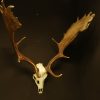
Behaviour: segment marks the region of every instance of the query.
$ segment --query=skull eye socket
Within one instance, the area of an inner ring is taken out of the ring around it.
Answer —
[[[34,79],[37,79],[35,78],[37,77],[33,76]]]
[[[37,84],[39,84],[39,81],[37,79]]]

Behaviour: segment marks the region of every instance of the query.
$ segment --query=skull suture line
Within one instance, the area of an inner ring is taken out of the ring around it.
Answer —
[[[93,19],[95,15],[91,11],[88,15],[84,15],[81,19],[77,19],[77,21],[72,24],[69,29],[65,32],[64,36],[59,43],[57,42],[53,39],[56,44],[57,44],[58,48],[59,49],[57,54],[50,60],[46,66],[45,68],[41,63],[37,64],[34,64],[32,60],[24,55],[24,54],[21,53],[19,49],[19,45],[25,37],[21,39],[17,42],[16,41],[14,36],[16,35],[14,34],[17,30],[17,29],[21,28],[22,24],[19,22],[18,18],[14,16],[12,10],[11,12],[12,7],[15,7],[11,5],[7,7],[6,7],[3,1],[4,0],[1,0],[0,11],[3,16],[4,21],[9,34],[11,40],[15,51],[18,58],[18,62],[25,61],[31,64],[33,67],[35,74],[33,74],[33,79],[34,79],[36,84],[38,87],[38,92],[41,94],[43,91],[44,82],[47,76],[47,72],[51,74],[51,75],[55,77],[59,77],[63,74],[57,75],[51,70],[51,68],[53,63],[60,58],[70,58],[66,56],[63,53],[66,47],[68,47],[71,42],[76,38],[79,33],[80,32],[81,32],[87,29],[90,24],[90,23]]]

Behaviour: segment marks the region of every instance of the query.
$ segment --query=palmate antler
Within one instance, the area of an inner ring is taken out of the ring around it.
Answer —
[[[34,79],[36,84],[38,87],[38,92],[41,93],[43,92],[44,79],[45,80],[47,76],[47,72],[51,74],[51,75],[55,77],[59,77],[63,74],[57,75],[51,70],[51,68],[53,63],[57,60],[61,58],[70,58],[66,56],[63,53],[66,47],[76,38],[79,33],[80,32],[81,32],[87,29],[90,23],[93,19],[95,15],[91,11],[88,15],[84,15],[81,19],[77,19],[77,21],[71,25],[71,26],[64,35],[64,36],[60,42],[59,43],[54,40],[55,41],[57,45],[59,50],[58,51],[58,52],[49,62],[45,68],[42,63],[34,64],[32,60],[24,55],[20,52],[18,47],[19,45],[25,37],[24,37],[17,42],[15,41],[14,34],[20,27],[21,29],[22,24],[19,22],[18,18],[14,16],[12,11],[10,10],[15,6],[11,5],[7,7],[5,7],[5,5],[3,1],[4,0],[1,0],[0,11],[3,17],[4,21],[6,25],[6,27],[9,33],[10,38],[12,42],[13,46],[18,58],[18,62],[25,61],[29,63],[33,66],[34,72],[36,74],[33,74],[33,79]]]
[[[9,35],[11,40],[16,53],[18,57],[18,62],[22,61],[26,61],[32,65],[35,70],[35,74],[36,72],[37,76],[40,76],[38,74],[38,70],[36,66],[32,61],[32,60],[27,57],[20,52],[18,48],[18,46],[22,41],[22,40],[26,38],[24,37],[17,42],[15,41],[14,34],[20,27],[21,29],[22,24],[19,22],[18,18],[14,16],[12,11],[10,10],[15,7],[12,5],[11,5],[6,8],[4,3],[3,0],[1,1],[0,10],[2,15],[5,23],[6,25],[7,31],[8,29]]]
[[[84,15],[80,20],[78,18],[76,22],[71,25],[71,26],[64,35],[63,39],[59,42],[59,43],[54,40],[57,44],[59,50],[57,54],[50,60],[46,68],[46,69],[49,73],[55,77],[59,77],[63,75],[62,74],[58,75],[54,74],[51,69],[51,67],[54,61],[60,58],[70,58],[66,56],[63,54],[65,48],[68,47],[69,44],[76,38],[80,31],[81,32],[85,30],[89,27],[90,23],[93,19],[95,15],[95,13],[94,15],[91,11],[88,15]]]

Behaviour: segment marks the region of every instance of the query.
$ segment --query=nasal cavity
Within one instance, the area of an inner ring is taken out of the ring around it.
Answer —
[[[41,94],[43,91],[43,89],[38,89],[39,94]]]

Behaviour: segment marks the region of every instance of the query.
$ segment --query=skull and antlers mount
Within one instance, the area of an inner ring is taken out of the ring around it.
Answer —
[[[70,27],[66,32],[64,35],[64,36],[60,42],[59,43],[54,40],[56,43],[58,47],[58,53],[50,60],[46,66],[45,68],[42,63],[35,64],[31,59],[27,57],[23,54],[20,52],[18,47],[19,45],[25,37],[21,38],[18,42],[15,41],[14,34],[17,30],[17,29],[21,28],[22,24],[19,22],[18,18],[14,16],[13,12],[10,10],[15,7],[12,5],[8,5],[10,6],[6,7],[3,1],[4,0],[1,0],[0,11],[2,15],[7,29],[12,43],[14,49],[18,58],[18,62],[20,63],[21,61],[25,61],[32,65],[34,70],[33,79],[34,79],[36,84],[38,88],[38,92],[40,95],[43,91],[44,82],[47,77],[47,76],[49,72],[52,76],[57,77],[61,77],[62,75],[63,74],[56,75],[51,69],[53,63],[60,58],[70,58],[68,57],[63,54],[64,49],[76,38],[79,33],[80,32],[81,32],[87,29],[90,24],[90,23],[93,19],[95,15],[91,12],[90,12],[86,15],[84,15],[81,19],[77,19],[77,21],[73,23]]]

